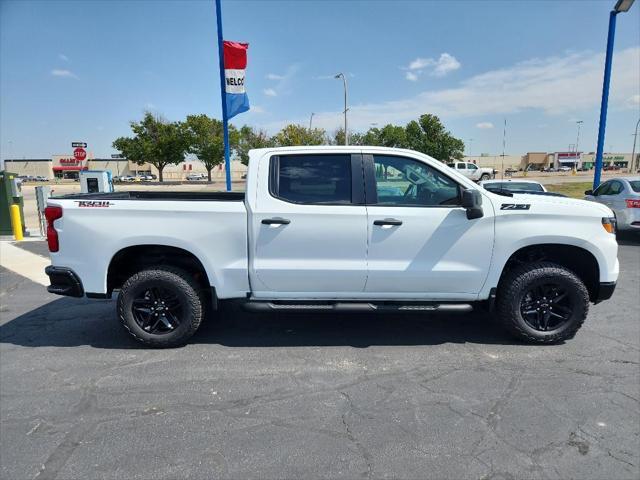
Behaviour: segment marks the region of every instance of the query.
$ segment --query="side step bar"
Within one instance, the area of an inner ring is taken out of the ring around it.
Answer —
[[[309,311],[318,312],[323,311],[346,312],[397,312],[420,311],[430,312],[463,313],[473,311],[472,304],[458,303],[386,303],[350,302],[320,303],[286,303],[262,301],[248,301],[242,305],[245,310],[256,312],[293,311]]]

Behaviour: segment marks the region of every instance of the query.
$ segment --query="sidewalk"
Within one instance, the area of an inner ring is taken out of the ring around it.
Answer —
[[[48,286],[50,283],[48,278],[44,271],[45,267],[51,264],[46,252],[46,244],[40,239],[34,239],[21,242],[8,241],[4,240],[0,241],[0,265],[15,273],[44,286]]]

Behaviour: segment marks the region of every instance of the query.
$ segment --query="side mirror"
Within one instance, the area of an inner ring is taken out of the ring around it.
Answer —
[[[591,190],[587,190],[583,193],[586,195],[593,195],[593,191]]]
[[[467,189],[462,192],[462,207],[466,209],[467,218],[470,220],[483,217],[482,201],[482,197],[481,193],[477,190],[473,189]]]

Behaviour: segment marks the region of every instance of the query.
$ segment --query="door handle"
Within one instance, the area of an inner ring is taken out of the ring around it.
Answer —
[[[400,220],[395,219],[391,218],[386,218],[388,219],[380,220],[376,220],[372,223],[377,226],[398,226],[402,225],[402,221]]]
[[[285,225],[290,224],[290,220],[288,219],[276,217],[276,218],[264,219],[260,222],[263,224],[268,225]]]

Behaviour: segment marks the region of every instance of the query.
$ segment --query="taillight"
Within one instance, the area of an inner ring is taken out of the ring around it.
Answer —
[[[50,252],[57,252],[59,249],[59,243],[58,234],[53,225],[55,220],[61,218],[63,215],[63,211],[61,207],[57,206],[47,206],[44,213],[47,223],[47,239],[48,247]]]
[[[627,208],[640,208],[640,199],[627,199],[625,200]]]

